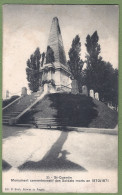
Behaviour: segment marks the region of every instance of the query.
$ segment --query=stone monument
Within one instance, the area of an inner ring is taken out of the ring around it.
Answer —
[[[88,90],[86,85],[82,86],[82,94],[88,96]]]
[[[21,96],[23,96],[27,95],[27,88],[26,87],[22,87],[21,94]]]
[[[9,99],[9,92],[10,91],[6,90],[6,99]]]
[[[71,91],[71,80],[70,78],[71,74],[68,68],[67,62],[66,61],[66,57],[64,49],[62,37],[60,28],[58,18],[56,17],[54,17],[52,21],[52,23],[49,35],[47,47],[49,46],[53,51],[54,53],[54,62],[52,63],[46,64],[46,61],[44,64],[41,68],[40,70],[42,81],[46,81],[48,82],[52,80],[54,80],[55,84],[55,90],[59,89],[57,90],[63,89],[63,91]]]
[[[77,80],[72,80],[71,87],[71,93],[74,94],[78,94],[79,92]]]
[[[95,94],[95,99],[99,100],[99,93],[97,91]]]
[[[90,92],[90,97],[94,98],[94,90],[91,89]]]

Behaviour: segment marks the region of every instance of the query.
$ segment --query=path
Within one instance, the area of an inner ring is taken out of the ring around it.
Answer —
[[[67,132],[63,132],[56,130],[49,130],[33,129],[17,127],[12,127],[4,126],[3,131],[3,160],[7,163],[14,167],[22,169],[61,169],[59,168],[66,169],[75,169],[88,170],[96,168],[97,169],[117,169],[117,141],[118,137],[114,135],[97,134],[91,133],[73,132],[75,131]],[[45,166],[45,161],[47,163]]]
[[[10,127],[4,126],[3,129],[3,175],[2,173],[3,192],[70,192],[78,192],[97,193],[101,192],[106,193],[117,193],[117,158],[117,145],[118,135],[112,135],[92,133],[78,132],[73,131],[69,132],[63,132],[56,130],[29,129],[25,128],[15,127]],[[75,182],[74,183],[70,182],[55,182],[54,177],[68,177],[72,178]],[[41,179],[44,180],[48,177],[54,180],[51,182],[36,182]],[[93,179],[102,179],[106,182],[92,182]],[[89,182],[76,182],[76,180],[89,180]],[[16,180],[20,180],[24,179],[28,182],[16,182]],[[32,182],[29,181],[35,179],[36,181]],[[14,178],[15,182],[10,180]]]

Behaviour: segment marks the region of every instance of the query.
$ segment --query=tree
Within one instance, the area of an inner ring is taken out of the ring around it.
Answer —
[[[73,79],[76,79],[78,83],[78,87],[80,91],[81,84],[81,80],[82,68],[84,63],[83,62],[80,58],[81,46],[80,38],[79,35],[75,35],[77,36],[73,39],[71,47],[68,53],[69,55],[69,59],[68,63],[70,70],[72,74]]]
[[[113,68],[111,64],[108,62],[104,62],[103,69],[103,73],[100,69],[101,75],[103,78],[101,79],[101,83],[99,87],[99,92],[101,100],[102,100],[106,102],[111,102],[114,107],[115,105],[116,109],[118,105],[118,70]]]
[[[49,46],[47,46],[46,59],[46,64],[51,63],[53,63],[55,60],[54,56],[54,52],[52,48]]]
[[[91,37],[89,34],[86,38],[86,42],[85,44],[87,52],[86,59],[87,68],[86,68],[85,72],[86,78],[85,76],[86,84],[89,90],[92,89],[94,89],[94,91],[97,91],[97,81],[99,78],[99,74],[100,74],[99,70],[99,66],[102,62],[102,57],[99,56],[101,50],[100,48],[100,44],[98,43],[99,39],[97,32],[96,30]]]
[[[41,56],[39,48],[37,48],[34,53],[35,54],[33,54],[29,57],[31,58],[27,60],[27,65],[26,72],[27,76],[28,84],[29,87],[32,92],[37,92],[39,90],[40,82],[40,76],[39,72],[40,68],[40,62]]]
[[[113,92],[112,99],[113,107],[114,105],[117,111],[118,103],[118,69],[115,69],[113,75],[112,79],[113,83],[112,81],[112,86]]]
[[[45,57],[45,53],[43,52],[41,56],[42,57],[41,64],[41,68],[43,66]]]
[[[93,89],[94,91],[99,93],[100,100],[106,102],[112,102],[113,106],[117,107],[118,103],[118,70],[113,68],[112,64],[109,62],[107,62],[103,61],[101,56],[99,55],[101,50],[100,48],[100,44],[98,43],[99,39],[97,32],[96,30],[91,37],[89,34],[86,38],[86,48],[87,52],[86,59],[86,63],[87,65],[85,71],[84,69],[83,84],[87,85],[88,89]]]

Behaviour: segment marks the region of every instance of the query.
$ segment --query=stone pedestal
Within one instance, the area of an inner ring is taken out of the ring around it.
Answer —
[[[53,84],[48,84],[48,92],[51,93],[55,93],[56,92],[56,88],[53,86],[51,85]]]
[[[71,93],[76,94],[80,93],[79,92],[77,80],[72,80],[71,86],[72,88],[71,89]]]
[[[95,99],[99,100],[99,93],[97,91],[95,94]]]
[[[44,85],[44,92],[47,93],[49,92],[48,85],[46,82]]]
[[[90,97],[94,98],[94,90],[91,89],[90,92]]]
[[[88,96],[88,90],[86,85],[82,86],[82,94]]]
[[[48,83],[50,84],[46,83],[44,85],[44,92],[47,93],[55,93],[56,91],[56,90],[54,86],[51,85],[53,84]]]
[[[6,90],[6,99],[9,99],[9,92],[10,91]]]
[[[11,126],[16,124],[16,120],[14,118],[10,118],[12,119],[9,119],[9,125]]]
[[[23,87],[21,92],[21,96],[23,96],[27,95],[27,88],[25,87]]]

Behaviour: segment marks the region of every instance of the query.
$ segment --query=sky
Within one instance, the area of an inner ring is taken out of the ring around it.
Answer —
[[[80,36],[81,44],[81,58],[85,60],[86,51],[85,44],[87,34],[91,35],[97,30],[99,38],[99,43],[101,47],[101,51],[100,55],[104,58],[102,59],[112,64],[114,68],[118,68],[118,29],[119,31],[118,22],[118,5],[11,5],[7,5],[7,4],[3,6],[3,98],[7,89],[12,94],[20,94],[21,88],[24,87],[28,87],[28,83],[26,77],[26,62],[38,46],[41,53],[46,51],[47,43],[51,25],[53,17],[58,17],[61,30],[62,37],[67,59],[68,61],[68,52],[71,46],[72,41],[74,37],[78,34]]]

